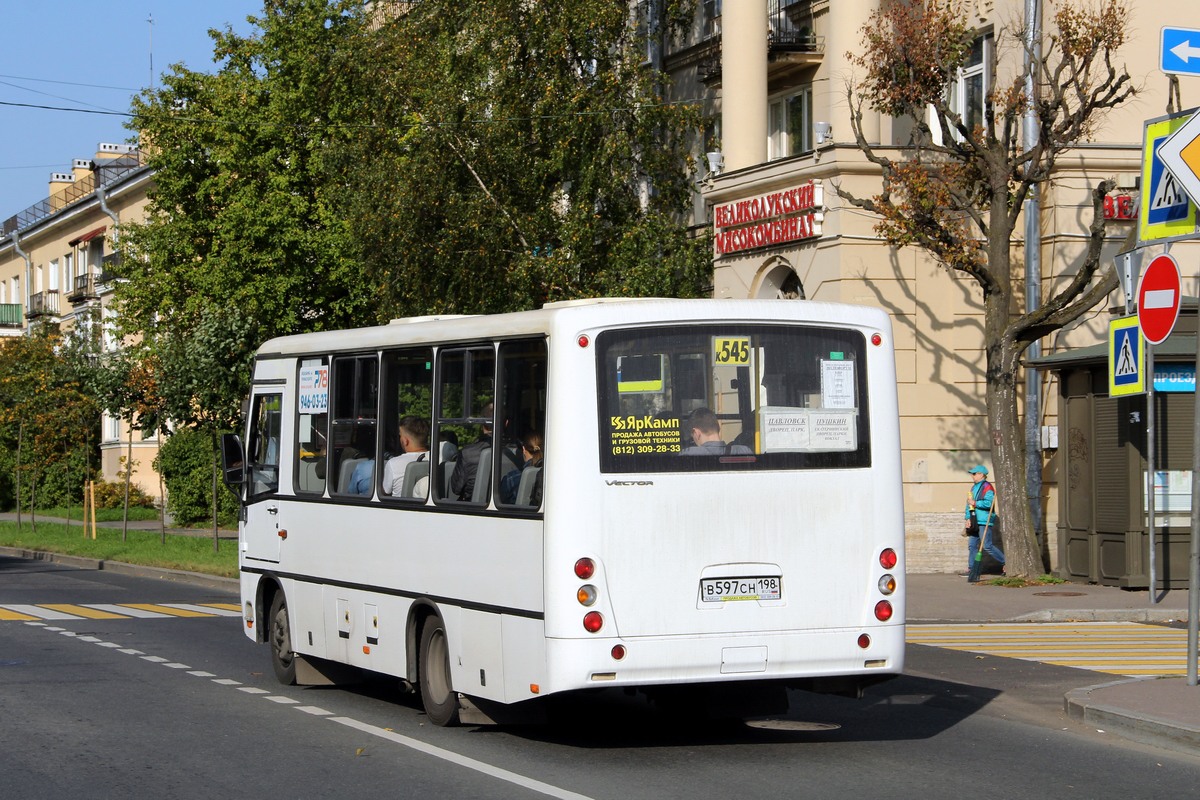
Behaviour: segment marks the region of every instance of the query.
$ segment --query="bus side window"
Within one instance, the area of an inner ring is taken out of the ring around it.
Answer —
[[[517,507],[526,510],[540,506],[546,438],[547,350],[545,339],[503,342],[499,349],[498,423],[502,425],[501,436],[496,438],[502,444],[494,459],[495,496],[499,507]]]
[[[329,368],[327,357],[302,359],[298,377],[296,438],[294,450],[295,463],[294,468],[297,493],[321,495],[325,492],[328,455]]]
[[[435,472],[436,496],[440,502],[462,502],[485,505],[489,502],[490,466],[480,470],[480,456],[492,457],[495,428],[495,354],[491,346],[441,350],[438,357],[439,404],[435,421],[434,449],[441,451],[444,442],[453,442],[457,450],[453,461],[443,463]],[[481,474],[484,479],[476,490],[477,477]]]
[[[430,347],[415,347],[385,353],[383,361],[381,435],[382,467],[379,488],[380,497],[423,503],[427,497],[430,471],[433,455],[430,449],[433,385],[433,355]],[[401,423],[407,417],[414,430],[402,435]],[[412,452],[405,451],[404,441],[409,442]],[[418,475],[425,476],[422,482]]]
[[[329,465],[329,477],[336,480],[332,488],[336,494],[371,496],[373,491],[376,457],[376,419],[378,408],[378,359],[374,356],[351,356],[333,359],[332,392],[333,405],[331,433],[333,452]]]

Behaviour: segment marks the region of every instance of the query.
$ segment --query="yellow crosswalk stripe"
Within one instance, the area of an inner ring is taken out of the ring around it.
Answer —
[[[172,616],[183,617],[204,617],[209,615],[200,612],[177,608],[169,606],[153,604],[131,603],[123,603],[122,606],[165,614]]]
[[[74,604],[41,604],[40,607],[55,610],[85,618],[92,619],[124,619],[128,617],[117,614]]]
[[[1186,630],[1131,622],[1105,623],[943,624],[908,625],[907,640],[911,643],[994,656],[1012,658],[1128,676],[1166,676],[1183,675],[1186,671]]]
[[[36,617],[2,608],[0,608],[0,621],[32,621],[37,619]]]
[[[241,606],[235,603],[200,603],[199,605],[220,609],[232,611],[241,611]]]

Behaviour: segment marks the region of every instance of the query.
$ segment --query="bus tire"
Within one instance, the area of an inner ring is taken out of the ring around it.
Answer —
[[[292,648],[287,605],[284,593],[281,589],[274,594],[268,618],[268,642],[270,647],[272,665],[278,681],[285,685],[296,685],[296,665],[295,654]]]
[[[431,616],[426,621],[422,629],[419,653],[420,657],[419,680],[422,703],[428,717],[434,724],[442,727],[457,725],[459,720],[459,705],[457,692],[453,689],[450,672],[449,650],[444,624],[439,616]]]

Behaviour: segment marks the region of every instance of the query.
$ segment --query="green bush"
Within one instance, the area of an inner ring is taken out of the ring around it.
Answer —
[[[123,481],[109,482],[97,480],[94,485],[95,504],[97,509],[110,509],[123,508],[125,496],[125,485]],[[146,494],[138,484],[131,483],[129,489],[129,507],[153,508],[155,506],[154,499]]]
[[[212,521],[213,469],[216,455],[211,437],[190,428],[183,428],[172,433],[161,446],[155,465],[162,475],[167,491],[167,509],[176,524],[183,526]],[[218,522],[223,525],[231,524],[237,519],[238,501],[221,483],[217,487],[218,497]]]

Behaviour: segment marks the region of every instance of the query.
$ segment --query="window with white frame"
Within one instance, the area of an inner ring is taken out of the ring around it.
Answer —
[[[49,263],[48,270],[48,291],[55,292],[59,290],[60,269],[58,260],[53,260]]]
[[[965,126],[972,130],[983,125],[986,98],[991,89],[993,77],[991,73],[992,50],[994,43],[992,34],[988,33],[975,38],[966,66],[960,69],[957,77],[947,89],[950,110],[960,115]],[[931,118],[930,123],[932,137],[935,144],[943,144],[940,127],[936,120]]]
[[[773,160],[803,153],[813,150],[813,136],[812,89],[811,85],[802,87],[797,91],[771,101],[769,105],[768,144],[768,160]]]

